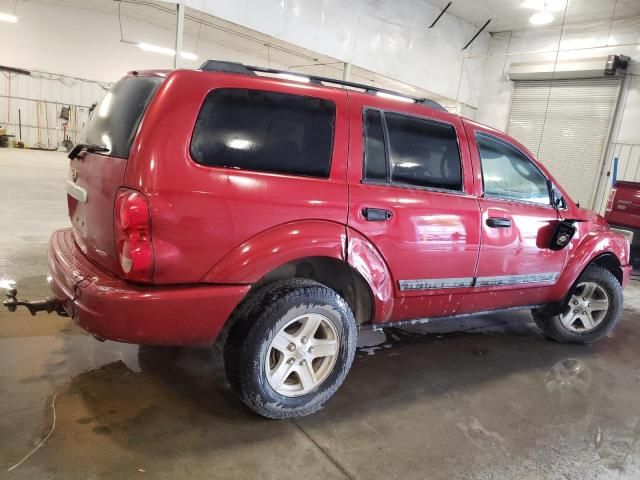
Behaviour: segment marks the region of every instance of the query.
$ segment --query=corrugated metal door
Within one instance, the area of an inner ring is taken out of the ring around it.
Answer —
[[[617,77],[589,79],[525,81],[516,81],[511,107],[507,132],[526,146],[543,162],[573,199],[586,208],[592,208],[595,191],[601,170],[603,158],[621,86],[621,79]]]

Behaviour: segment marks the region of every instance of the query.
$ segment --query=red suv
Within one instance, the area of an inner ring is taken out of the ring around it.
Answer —
[[[318,77],[282,78],[282,72],[212,60],[198,70],[131,72],[115,85],[93,112],[86,130],[86,142],[71,151],[68,202],[72,228],[53,232],[49,250],[50,285],[55,298],[39,302],[18,302],[14,290],[6,304],[11,310],[22,304],[32,309],[65,312],[97,338],[158,345],[207,345],[222,341],[228,381],[246,404],[260,414],[275,419],[308,414],[320,408],[342,383],[353,361],[358,330],[513,308],[531,308],[536,323],[548,337],[561,342],[592,343],[608,334],[621,317],[623,288],[630,274],[628,240],[611,230],[601,216],[579,208],[524,146],[502,133],[448,112],[436,104],[356,84]]]

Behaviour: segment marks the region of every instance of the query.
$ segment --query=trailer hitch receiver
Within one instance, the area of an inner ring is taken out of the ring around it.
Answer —
[[[34,316],[39,312],[43,311],[49,313],[54,312],[62,316],[68,316],[61,303],[55,297],[49,297],[43,300],[36,301],[20,300],[17,299],[17,288],[10,288],[6,294],[7,299],[2,304],[11,312],[15,312],[19,306],[23,306],[28,309],[30,313]]]

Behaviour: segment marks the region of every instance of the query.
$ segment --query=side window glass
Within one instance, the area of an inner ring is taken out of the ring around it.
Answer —
[[[364,180],[385,182],[387,175],[386,170],[386,159],[383,128],[382,121],[380,112],[376,110],[366,110],[364,117],[365,152],[364,161]]]
[[[258,90],[240,89],[217,89],[208,94],[197,119],[190,147],[192,158],[199,164],[213,166],[318,177],[329,176],[336,111],[336,105],[331,101],[325,99]]]
[[[476,138],[480,154],[485,195],[489,196],[541,204],[549,205],[550,201],[547,180],[534,164],[520,151],[504,142],[479,133]]]
[[[405,185],[438,188],[462,191],[462,184],[461,165],[456,132],[454,127],[443,123],[415,118],[393,113],[384,113],[389,138],[391,169],[391,182]]]

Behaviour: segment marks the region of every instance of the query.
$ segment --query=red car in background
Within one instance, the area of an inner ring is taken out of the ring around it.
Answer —
[[[114,86],[94,111],[88,123],[85,142],[72,150],[67,190],[71,228],[52,233],[48,262],[53,298],[39,302],[18,302],[15,291],[5,305],[66,313],[100,339],[155,345],[210,345],[217,339],[224,348],[226,376],[242,400],[255,411],[272,419],[306,415],[319,409],[338,389],[353,362],[358,330],[516,308],[532,309],[534,319],[547,336],[561,342],[590,343],[605,337],[621,318],[622,289],[629,277],[629,243],[610,229],[602,217],[578,207],[525,147],[502,132],[447,112],[440,105],[361,85],[316,76],[291,80],[291,73],[210,61],[199,70],[131,72]]]
[[[605,217],[614,230],[625,235],[631,241],[631,260],[635,268],[640,268],[640,183],[624,181],[616,181],[610,193],[606,209]]]

